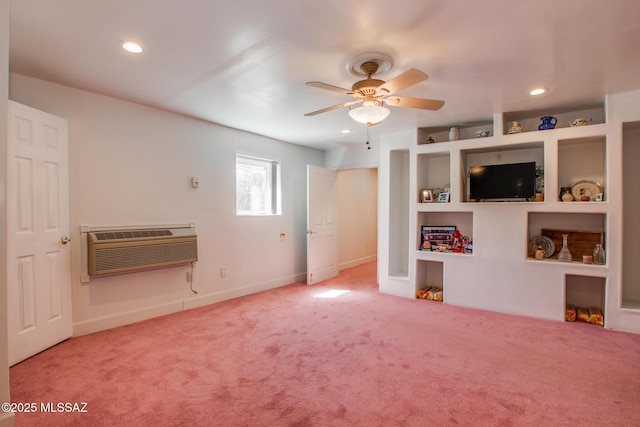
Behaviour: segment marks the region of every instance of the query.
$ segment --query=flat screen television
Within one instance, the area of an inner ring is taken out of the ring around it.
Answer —
[[[479,201],[486,200],[527,200],[535,198],[536,177],[535,162],[478,166],[474,166],[470,168],[470,199],[474,199]]]

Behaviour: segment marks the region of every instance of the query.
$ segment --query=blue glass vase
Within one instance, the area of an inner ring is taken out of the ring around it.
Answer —
[[[538,126],[538,130],[543,130],[554,129],[556,124],[557,124],[557,120],[555,117],[551,116],[544,116],[542,117],[541,118],[542,122],[543,123]]]

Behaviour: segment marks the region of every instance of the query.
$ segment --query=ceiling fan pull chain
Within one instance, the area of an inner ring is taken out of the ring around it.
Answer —
[[[371,127],[369,123],[366,124],[367,128],[367,134],[366,145],[368,150],[372,149],[371,148],[370,143],[370,127]]]

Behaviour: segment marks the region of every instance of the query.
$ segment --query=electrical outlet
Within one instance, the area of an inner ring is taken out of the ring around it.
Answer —
[[[192,274],[189,270],[186,274],[186,278],[187,282],[192,282]]]
[[[220,269],[220,277],[226,277],[227,273],[226,266],[221,266]]]

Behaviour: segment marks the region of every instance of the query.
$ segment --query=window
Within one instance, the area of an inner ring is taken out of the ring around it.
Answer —
[[[277,161],[236,154],[236,209],[237,215],[280,215],[280,165]]]

